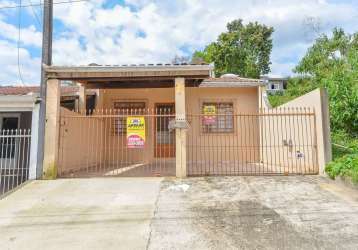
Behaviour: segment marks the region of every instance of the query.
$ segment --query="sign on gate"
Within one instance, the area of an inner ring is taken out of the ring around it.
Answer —
[[[203,123],[204,125],[208,125],[215,124],[216,122],[216,106],[214,105],[205,105],[203,108],[203,112],[204,114],[203,119]]]
[[[145,142],[145,118],[143,117],[137,117],[129,116],[131,117],[127,117],[127,147],[130,148],[144,148]]]

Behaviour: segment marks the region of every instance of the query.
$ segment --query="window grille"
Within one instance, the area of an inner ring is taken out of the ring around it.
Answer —
[[[118,117],[112,121],[114,122],[113,126],[113,130],[114,129],[113,133],[117,135],[122,135],[126,134],[126,126],[127,128],[126,120],[126,116],[128,115],[132,115],[134,116],[138,115],[143,114],[145,107],[145,102],[114,102],[114,108],[116,112],[116,113],[126,115],[122,117]]]
[[[234,130],[234,121],[233,117],[234,113],[233,104],[232,102],[216,102],[218,103],[211,102],[209,103],[207,102],[202,104],[202,110],[204,115],[202,121],[202,131],[205,133],[232,133]],[[204,109],[205,106],[215,106],[216,114],[205,116]],[[209,124],[204,120],[206,119],[210,119],[210,124]]]

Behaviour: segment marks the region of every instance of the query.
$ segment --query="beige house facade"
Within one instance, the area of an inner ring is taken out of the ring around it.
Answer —
[[[98,176],[175,176],[179,177],[215,175],[265,175],[288,174],[318,174],[324,162],[319,160],[320,147],[326,147],[327,141],[322,137],[317,137],[317,127],[325,126],[322,119],[317,119],[316,103],[311,108],[301,103],[297,106],[273,110],[269,109],[264,97],[265,85],[261,80],[243,78],[230,74],[215,79],[212,65],[159,65],[62,67],[53,66],[46,68],[48,78],[47,83],[45,150],[43,169],[44,178]],[[76,81],[80,86],[78,108],[73,110],[60,107],[60,85],[63,80]],[[94,109],[86,109],[86,97],[88,92],[96,93]],[[140,130],[132,132],[132,122],[137,122],[141,126]],[[131,141],[132,137],[139,141]]]

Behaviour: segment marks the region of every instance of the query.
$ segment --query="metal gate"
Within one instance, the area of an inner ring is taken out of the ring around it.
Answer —
[[[20,185],[28,179],[29,172],[30,152],[31,131],[25,129],[23,130],[19,129],[17,130],[0,130],[0,198],[4,194]]]
[[[189,127],[187,134],[187,175],[192,176],[223,175],[267,175],[318,174],[316,126],[316,119],[314,110],[309,108],[288,108],[264,110],[254,113],[235,113],[227,111],[223,108],[224,112],[209,114],[191,114],[187,115]],[[175,131],[168,130],[169,121],[175,119],[174,106],[170,104],[161,104],[155,109],[127,109],[93,110],[85,112],[74,112],[61,108],[61,117],[58,173],[59,177],[123,176],[175,176]],[[133,126],[142,125],[142,130],[132,132]]]
[[[225,111],[220,114],[193,114],[188,116],[190,127],[187,140],[187,175],[192,176],[219,175],[272,175],[305,174],[318,174],[317,151],[316,122],[314,109],[308,108],[277,108],[268,110],[262,109],[256,113],[236,113]]]
[[[116,109],[94,110],[79,112],[73,112],[61,107],[60,124],[60,136],[58,174],[59,177],[81,177],[104,176],[175,176],[175,135],[174,131],[169,131],[168,126],[170,120],[175,118],[174,109],[174,104],[158,104],[155,109]]]

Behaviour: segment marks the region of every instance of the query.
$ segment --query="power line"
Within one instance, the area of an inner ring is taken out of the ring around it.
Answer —
[[[35,18],[37,21],[39,25],[40,27],[41,25],[41,21],[39,20],[41,20],[37,14],[36,10],[35,10],[34,6],[31,1],[32,0],[28,0],[29,4],[30,2],[31,8],[31,9],[35,17]],[[41,1],[40,2],[41,4]]]
[[[21,10],[22,12],[21,6],[18,10],[18,32],[17,49],[17,62],[19,78],[20,78],[22,85],[25,85],[24,82],[21,70],[20,61],[20,52],[21,34]],[[20,7],[22,4],[22,0],[19,0]]]
[[[23,8],[28,7],[36,7],[45,5],[42,3],[35,3],[33,4],[22,5],[12,6],[6,6],[0,7],[0,10],[7,9]],[[53,5],[66,4],[82,2],[87,2],[91,0],[68,0],[70,1],[66,1],[54,2]]]

